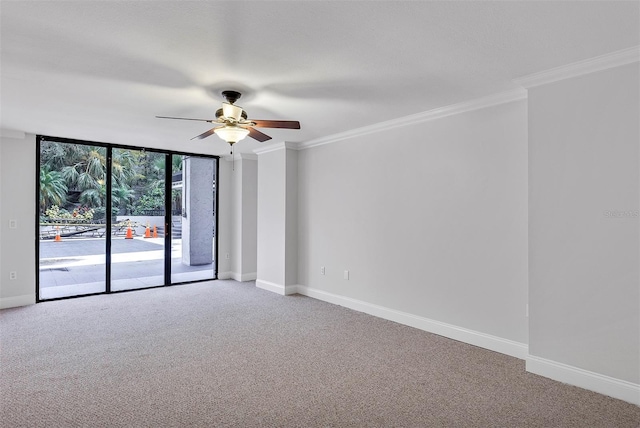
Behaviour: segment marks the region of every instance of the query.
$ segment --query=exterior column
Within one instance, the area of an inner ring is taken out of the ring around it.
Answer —
[[[183,164],[183,195],[182,232],[182,263],[190,266],[210,264],[213,260],[213,248],[212,241],[214,226],[213,206],[214,202],[213,182],[214,162],[209,158],[185,157]]]

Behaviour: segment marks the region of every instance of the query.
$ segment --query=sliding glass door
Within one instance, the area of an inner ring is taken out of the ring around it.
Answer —
[[[216,159],[194,156],[181,156],[173,155],[173,164],[180,163],[181,167],[179,176],[173,186],[173,200],[179,202],[179,210],[171,217],[172,227],[171,276],[172,282],[180,282],[211,279],[215,277],[215,248],[215,226],[216,176],[217,164]]]
[[[111,210],[114,216],[111,226],[111,291],[120,291],[164,285],[165,257],[165,246],[164,231],[166,198],[165,189],[165,166],[167,155],[157,152],[119,148],[113,148],[111,167]]]
[[[216,278],[216,259],[215,218],[217,158],[145,149],[92,144],[39,136],[39,183],[37,195],[39,205],[38,234],[38,300],[43,300],[154,287]]]

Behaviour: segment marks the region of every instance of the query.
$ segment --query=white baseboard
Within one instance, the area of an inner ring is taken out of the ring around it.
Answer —
[[[526,371],[568,384],[586,389],[640,406],[640,385],[607,376],[535,356],[529,355],[526,359]]]
[[[218,279],[232,279],[239,282],[243,282],[256,280],[257,276],[256,272],[250,273],[241,274],[237,272],[226,271],[228,272],[218,272]]]
[[[528,357],[528,345],[499,337],[437,321],[358,300],[334,294],[304,286],[300,285],[294,287],[297,293],[362,312],[449,338],[522,359]]]
[[[217,278],[222,280],[227,279],[232,279],[233,277],[233,272],[227,271],[225,272],[219,272],[218,271]]]
[[[30,294],[28,295],[23,295],[19,296],[11,297],[0,298],[0,309],[10,308],[15,307],[31,305],[36,303],[35,294]]]
[[[256,279],[256,287],[269,291],[282,295],[286,295],[286,288],[282,285],[271,282],[258,279]]]
[[[255,272],[251,272],[253,273],[247,273],[239,275],[238,275],[240,279],[239,280],[240,282],[253,281],[257,279],[257,273]]]
[[[282,295],[286,295],[297,294],[299,286],[296,285],[286,286],[263,280],[256,279],[256,287],[263,289]]]
[[[298,290],[300,286],[298,285],[288,285],[290,286],[285,286],[285,295],[299,294],[298,293],[300,292]]]

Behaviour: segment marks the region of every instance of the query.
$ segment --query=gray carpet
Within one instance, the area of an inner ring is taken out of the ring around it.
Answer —
[[[255,288],[254,283],[216,281],[165,288],[44,303],[0,311],[0,424],[4,427],[121,427],[220,426],[243,427],[639,427],[640,407],[524,372],[524,361],[302,296],[284,297]]]

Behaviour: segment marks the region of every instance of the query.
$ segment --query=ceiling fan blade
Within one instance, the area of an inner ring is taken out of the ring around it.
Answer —
[[[249,133],[249,137],[250,137],[260,142],[263,142],[271,139],[272,137],[269,136],[259,131],[252,127],[248,127]]]
[[[255,126],[259,127],[272,128],[300,129],[300,123],[297,121],[268,120],[260,120],[250,119],[251,122],[255,123]]]
[[[213,134],[214,134],[215,129],[217,129],[218,128],[213,128],[199,135],[192,138],[191,139],[191,140],[198,139],[203,139]]]
[[[212,123],[214,122],[214,120],[208,119],[198,119],[190,118],[174,117],[158,116],[154,116],[157,118],[168,119],[187,120],[198,121],[202,121]]]

